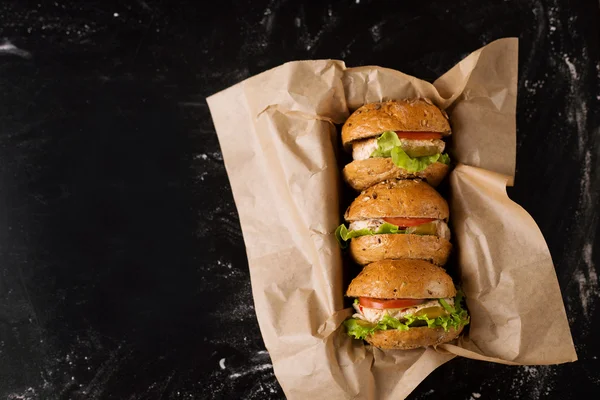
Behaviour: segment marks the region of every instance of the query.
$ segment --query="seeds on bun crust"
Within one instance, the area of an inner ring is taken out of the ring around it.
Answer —
[[[425,180],[430,185],[434,187],[438,186],[448,172],[449,166],[441,162],[437,162],[428,166],[425,170],[415,173],[409,172],[402,168],[397,167],[393,162],[391,158],[370,158],[365,160],[357,160],[347,164],[343,170],[343,175],[344,179],[354,190],[361,191],[373,185],[386,180],[395,179],[403,179],[420,178]]]
[[[465,326],[461,326],[459,329],[451,328],[447,331],[440,327],[435,328],[421,327],[415,327],[405,331],[395,329],[377,331],[364,339],[370,344],[381,349],[395,349],[406,350],[420,347],[433,346],[451,341],[458,337]]]
[[[366,265],[359,275],[353,279],[348,288],[346,295],[350,297],[370,297],[383,299],[406,298],[418,299],[447,298],[456,296],[456,289],[450,276],[442,268],[422,260],[383,260]]]
[[[415,259],[428,261],[441,266],[445,265],[451,252],[452,246],[447,239],[432,235],[400,234],[380,234],[378,235],[367,235],[354,238],[350,241],[349,251],[354,261],[361,265],[387,259]]]
[[[342,140],[344,147],[348,149],[351,142],[376,136],[386,131],[435,132],[440,133],[444,136],[450,135],[451,131],[447,115],[427,99],[406,99],[404,100],[393,100],[367,104],[359,108],[347,119],[342,128]]]
[[[389,180],[370,187],[363,191],[352,203],[347,209],[344,217],[346,221],[353,221],[365,219],[373,219],[389,217],[424,218],[431,218],[443,220],[447,220],[449,216],[449,211],[447,202],[438,192],[425,182],[418,180]]]

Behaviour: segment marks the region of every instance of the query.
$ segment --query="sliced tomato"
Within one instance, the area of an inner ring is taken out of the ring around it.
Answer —
[[[421,304],[426,300],[422,299],[381,299],[366,297],[359,297],[359,305],[369,308],[379,309],[400,308],[406,308],[415,306]]]
[[[402,139],[424,140],[433,139],[441,139],[443,134],[436,132],[420,132],[400,131],[395,131],[398,137]]]
[[[383,220],[391,224],[395,225],[399,227],[409,227],[416,226],[427,223],[435,221],[435,218],[414,218],[392,217],[387,218],[383,218]]]

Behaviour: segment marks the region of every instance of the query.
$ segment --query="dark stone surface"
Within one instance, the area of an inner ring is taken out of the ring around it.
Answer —
[[[580,362],[557,366],[511,367],[461,359],[443,365],[416,389],[411,398],[574,399],[600,391],[597,333],[600,329],[598,266],[600,106],[600,15],[597,1],[550,2],[546,1],[432,1],[425,5],[404,2],[338,1],[308,7],[289,1],[221,1],[213,3],[172,1],[44,1],[5,0],[0,5],[0,393],[2,399],[277,399],[283,397],[263,345],[253,309],[246,258],[235,207],[205,97],[258,72],[290,60],[314,58],[344,59],[349,66],[372,64],[393,68],[431,81],[472,51],[498,37],[521,37],[518,115],[518,156],[516,184],[508,193],[533,215],[547,240],[555,262]]]

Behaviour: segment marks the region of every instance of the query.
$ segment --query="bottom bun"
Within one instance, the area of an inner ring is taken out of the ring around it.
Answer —
[[[367,235],[354,238],[350,240],[350,254],[357,263],[363,265],[386,259],[418,259],[428,261],[438,265],[443,265],[447,262],[452,246],[450,242],[446,239],[431,235],[401,234],[381,234],[377,235]]]
[[[370,344],[381,349],[398,349],[405,350],[429,346],[434,346],[451,341],[458,337],[465,326],[461,326],[459,329],[451,328],[446,332],[442,327],[431,328],[425,327],[417,327],[404,331],[393,329],[382,331],[378,331],[364,339]]]
[[[438,186],[448,172],[449,166],[443,163],[439,162],[431,164],[424,170],[419,172],[413,173],[398,167],[394,164],[391,158],[370,158],[365,160],[356,160],[346,165],[343,171],[343,176],[346,182],[355,190],[361,191],[377,183],[391,179],[409,179],[420,178],[425,180],[429,184],[434,187]]]

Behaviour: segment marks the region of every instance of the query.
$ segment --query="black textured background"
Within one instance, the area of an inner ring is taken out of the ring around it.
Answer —
[[[0,398],[11,400],[54,399],[278,399],[283,397],[261,338],[253,308],[246,259],[236,211],[205,97],[252,75],[292,59],[343,58],[349,66],[382,65],[432,81],[473,50],[499,37],[520,37],[520,69],[518,111],[518,152],[516,185],[508,194],[533,215],[545,236],[554,259],[580,361],[560,366],[512,367],[459,359],[440,367],[418,387],[410,398],[495,399],[574,399],[600,392],[599,322],[598,238],[600,127],[600,14],[598,1],[436,1],[426,2],[326,1],[302,5],[291,1],[98,1],[43,1],[5,0],[0,2]]]

